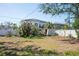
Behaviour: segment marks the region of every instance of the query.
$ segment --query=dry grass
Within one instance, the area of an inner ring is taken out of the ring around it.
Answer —
[[[4,45],[12,47],[21,48],[22,48],[29,45],[33,45],[38,46],[44,49],[53,50],[54,49],[60,52],[67,51],[78,51],[79,50],[78,46],[79,48],[79,43],[75,44],[71,44],[67,41],[62,41],[64,40],[68,40],[63,37],[55,36],[51,36],[49,37],[45,37],[42,39],[36,39],[38,38],[34,39],[30,39],[19,37],[0,37],[0,43],[3,42],[5,42]]]

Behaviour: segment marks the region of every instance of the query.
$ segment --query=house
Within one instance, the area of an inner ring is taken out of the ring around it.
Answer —
[[[32,23],[31,24],[36,26],[37,27],[42,29],[43,34],[48,35],[55,35],[57,33],[54,31],[57,29],[63,29],[64,28],[64,24],[54,23],[52,29],[48,29],[46,28],[45,30],[44,25],[48,22],[36,19],[24,19],[26,20],[22,20],[28,23]],[[54,30],[54,29],[55,29],[55,30]]]
[[[17,31],[12,28],[8,28],[5,24],[1,29],[0,27],[0,36],[4,36],[10,34],[11,33],[13,35],[17,35]],[[32,24],[33,25],[34,25],[39,28],[42,29],[43,28],[45,23],[47,22],[36,19],[26,19],[22,21],[24,21]]]
[[[43,28],[44,26],[44,24],[48,23],[45,21],[40,20],[36,19],[26,19],[22,21],[24,21],[32,24],[33,25],[38,26],[36,27]],[[65,24],[56,23],[52,23],[55,30],[56,29],[63,29]]]
[[[38,20],[38,19],[26,19],[22,21],[28,22],[28,23],[31,23],[32,25],[34,25],[40,29],[42,29],[42,33],[44,33],[45,35],[55,35],[55,34],[60,36],[64,36],[65,35],[65,36],[69,36],[71,34],[73,37],[77,37],[77,35],[74,29],[73,30],[64,30],[63,28],[64,28],[64,26],[65,24],[59,24],[59,23],[55,23],[53,24],[54,27],[52,29],[44,29],[44,25],[47,23],[46,21]],[[12,28],[7,28],[7,27],[4,27],[4,28],[0,29],[0,36],[8,35],[7,34],[12,33],[13,35],[16,35],[18,33],[16,32],[17,31],[12,29]],[[66,35],[65,34],[66,34]]]
[[[36,19],[26,19],[22,21],[24,21],[32,24],[33,25],[34,25],[39,28],[43,28],[45,23],[47,22],[45,21],[44,21]]]

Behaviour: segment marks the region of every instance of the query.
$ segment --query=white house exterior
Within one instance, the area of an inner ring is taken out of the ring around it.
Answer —
[[[36,19],[26,19],[23,21],[25,21],[32,24],[33,25],[34,25],[40,28],[43,27],[46,22],[44,21],[43,21]]]
[[[45,33],[46,35],[54,35],[57,34],[58,36],[69,36],[69,35],[73,36],[74,38],[77,38],[77,34],[76,34],[75,30],[64,30],[62,29],[63,28],[64,24],[57,24],[56,22],[54,25],[56,25],[56,28],[58,26],[59,28],[54,30],[54,29],[47,29]],[[37,19],[27,19],[25,20],[26,22],[32,23],[32,25],[35,25],[36,26],[39,27],[39,28],[42,27],[46,22],[45,21],[42,21]],[[60,26],[60,27],[59,26]],[[62,27],[61,27],[62,26]],[[60,29],[59,29],[60,28]]]

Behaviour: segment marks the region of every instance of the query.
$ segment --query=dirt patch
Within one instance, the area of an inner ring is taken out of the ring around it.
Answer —
[[[8,47],[9,48],[20,48],[18,49],[23,48],[30,45],[37,46],[41,48],[42,49],[54,50],[54,49],[60,52],[69,51],[79,51],[79,47],[78,49],[79,45],[79,40],[74,41],[76,40],[70,40],[70,39],[58,36],[48,36],[46,37],[42,38],[44,39],[30,39],[30,40],[25,38],[19,37],[9,37],[11,38],[7,37],[0,37],[0,45],[4,45]],[[74,43],[72,42],[76,42],[76,45],[75,43],[73,44],[70,43]]]

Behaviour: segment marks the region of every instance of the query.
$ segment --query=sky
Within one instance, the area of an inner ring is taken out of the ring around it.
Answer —
[[[41,12],[40,13],[39,3],[3,3],[5,4],[1,3],[0,4],[0,23],[9,22],[18,23],[16,24],[20,23],[21,20],[26,19],[33,19],[31,18],[36,19],[37,19],[45,21],[47,21],[55,23],[64,23],[64,19],[68,16],[64,14],[62,15],[53,16],[44,14]]]

